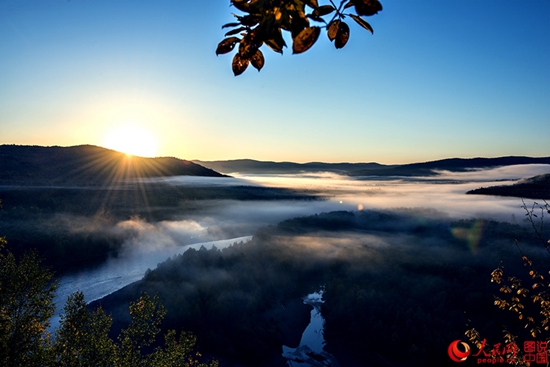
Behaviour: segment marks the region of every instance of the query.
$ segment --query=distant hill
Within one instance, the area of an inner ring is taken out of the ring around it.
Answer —
[[[118,182],[126,179],[177,176],[178,175],[220,177],[224,175],[189,161],[171,157],[153,158],[146,158],[128,155],[101,147],[89,145],[66,147],[21,146],[17,145],[0,145],[0,184],[7,185],[21,184],[28,185],[103,185]]]
[[[365,169],[374,169],[386,166],[376,163],[327,163],[317,162],[305,163],[260,161],[248,159],[238,159],[240,160],[208,161],[193,160],[193,162],[223,173],[232,173],[236,172],[243,173],[266,174],[286,174],[310,172],[332,172],[345,174],[350,171]]]
[[[436,175],[438,171],[442,170],[456,172],[461,172],[473,169],[483,169],[514,165],[535,164],[550,164],[550,157],[543,157],[539,158],[527,157],[510,156],[508,157],[486,158],[472,158],[468,159],[460,158],[454,158],[418,163],[407,164],[382,167],[378,169],[372,169],[360,170],[349,172],[350,176],[370,176],[374,175],[387,176],[427,176]]]
[[[512,157],[486,158],[473,158],[469,159],[455,158],[419,163],[396,165],[385,165],[377,163],[325,163],[315,162],[302,164],[289,162],[258,161],[247,159],[220,161],[204,161],[194,160],[194,162],[219,172],[226,173],[238,172],[244,174],[281,174],[321,172],[331,172],[353,176],[429,176],[436,175],[438,170],[444,170],[458,172],[473,169],[492,168],[502,166],[525,164],[550,164],[550,157],[535,158],[529,157]]]
[[[519,197],[533,199],[543,199],[547,200],[550,199],[550,174],[544,174],[521,180],[512,185],[507,185],[495,186],[468,191],[467,194],[491,195],[500,196],[506,196]]]

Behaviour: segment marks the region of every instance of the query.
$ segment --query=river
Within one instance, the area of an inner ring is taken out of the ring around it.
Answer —
[[[323,350],[325,343],[323,335],[324,323],[320,308],[322,303],[322,296],[323,292],[319,291],[310,294],[303,298],[304,303],[312,306],[310,317],[310,322],[304,331],[298,348],[290,348],[284,345],[282,355],[287,361],[288,367],[338,367],[339,365],[335,357]]]
[[[191,248],[198,250],[203,246],[208,250],[214,246],[221,249],[236,243],[250,241],[253,236],[242,236],[244,237],[231,238],[222,240],[197,243],[185,246],[171,247],[149,251],[132,252],[125,255],[109,259],[103,264],[95,268],[78,271],[62,276],[54,301],[57,307],[50,328],[52,332],[59,324],[60,314],[69,295],[76,291],[82,291],[88,303],[101,298],[120,289],[133,282],[140,280],[148,269],[153,269],[168,258],[182,253]]]

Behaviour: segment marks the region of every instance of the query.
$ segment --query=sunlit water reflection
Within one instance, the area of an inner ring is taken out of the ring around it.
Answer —
[[[313,308],[310,315],[310,322],[304,331],[298,348],[290,348],[283,345],[283,356],[287,361],[288,367],[337,367],[339,365],[334,356],[328,353],[323,350],[325,343],[323,335],[324,325],[324,320],[321,314],[320,309],[322,302],[322,291],[310,294],[303,299],[305,304],[311,305]]]

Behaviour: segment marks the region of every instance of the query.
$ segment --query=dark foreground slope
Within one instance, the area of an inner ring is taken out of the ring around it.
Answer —
[[[492,343],[499,342],[503,323],[516,330],[516,321],[509,322],[493,305],[493,295],[499,288],[489,282],[489,273],[503,260],[509,273],[522,268],[522,261],[512,244],[515,237],[523,245],[530,241],[523,228],[510,224],[482,221],[446,221],[437,213],[402,210],[398,212],[336,212],[289,220],[259,231],[251,242],[238,244],[222,250],[190,250],[163,263],[156,269],[148,272],[142,280],[96,302],[91,307],[100,305],[113,315],[118,329],[128,321],[127,303],[145,292],[159,295],[168,312],[164,328],[188,329],[197,335],[200,350],[221,360],[221,366],[286,366],[281,357],[282,345],[296,347],[296,336],[304,329],[303,312],[291,304],[313,290],[324,289],[322,311],[325,322],[325,349],[344,366],[455,366],[446,353],[449,343],[464,336],[468,320]],[[523,246],[524,253],[537,252],[536,248]],[[323,356],[312,354],[313,359]]]
[[[536,176],[522,180],[512,185],[505,185],[486,187],[468,191],[467,194],[486,195],[518,197],[538,200],[539,199],[550,200],[550,174]]]
[[[171,157],[153,158],[146,158],[134,156],[95,146],[87,145],[68,147],[57,147],[2,145],[0,149],[0,184],[7,185],[108,185],[127,179],[176,176],[181,175],[219,177],[223,175],[210,169],[203,167],[192,162]]]

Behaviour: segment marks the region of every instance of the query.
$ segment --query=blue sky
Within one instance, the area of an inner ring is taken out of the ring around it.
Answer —
[[[350,21],[351,37],[347,47],[337,51],[323,33],[315,46],[304,54],[294,55],[286,48],[283,57],[265,48],[266,65],[260,73],[252,68],[237,78],[231,73],[231,54],[216,57],[215,50],[224,33],[220,25],[233,21],[228,1],[198,0],[127,0],[4,0],[0,1],[0,144],[74,145],[83,144],[102,145],[110,131],[124,124],[146,129],[158,142],[157,155],[202,160],[250,158],[258,160],[403,163],[457,157],[519,155],[550,156],[550,1],[544,0],[384,0],[382,13],[367,19],[374,28],[374,36]]]

